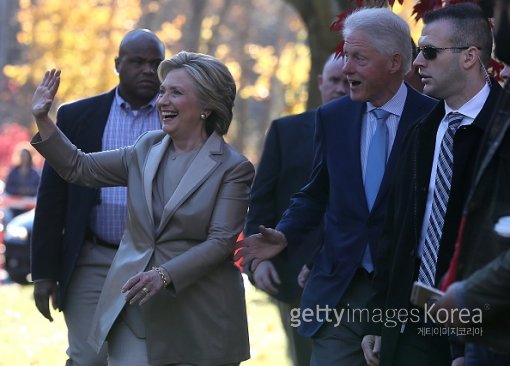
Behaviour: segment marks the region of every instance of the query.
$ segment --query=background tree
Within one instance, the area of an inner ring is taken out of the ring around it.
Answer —
[[[30,127],[33,122],[28,108],[35,83],[39,81],[45,69],[57,66],[63,70],[63,79],[58,102],[66,102],[108,90],[116,84],[113,62],[120,39],[128,31],[136,27],[148,28],[156,32],[167,45],[169,56],[183,49],[209,53],[223,60],[234,74],[238,87],[238,97],[235,108],[235,118],[228,139],[251,159],[257,161],[269,122],[279,116],[298,112],[319,106],[320,100],[316,85],[316,76],[320,73],[324,61],[340,41],[339,33],[330,31],[329,27],[336,15],[360,5],[387,6],[384,0],[251,0],[72,0],[65,2],[58,0],[0,0],[0,66],[4,72],[0,79],[0,124],[15,121]],[[414,25],[415,21],[399,4],[392,1],[393,10]],[[413,0],[406,0],[408,5],[414,4]],[[437,0],[421,0],[429,3]]]
[[[284,0],[294,7],[301,17],[309,35],[308,42],[310,48],[311,58],[311,66],[309,74],[309,80],[312,81],[309,85],[308,92],[309,97],[307,103],[307,109],[316,108],[320,103],[320,95],[315,82],[316,76],[322,72],[322,67],[328,56],[334,51],[336,46],[339,41],[339,35],[330,31],[329,27],[336,15],[347,9],[353,9],[353,3],[349,0],[317,0],[313,1],[303,0]]]
[[[63,2],[59,0],[19,0],[19,9],[16,16],[20,29],[15,35],[21,54],[2,68],[10,89],[7,93],[11,98],[3,114],[0,100],[0,121],[17,121],[28,126],[33,123],[28,106],[35,85],[46,68],[57,67],[62,68],[63,78],[57,102],[65,102],[111,89],[116,84],[113,62],[121,36],[134,27],[146,27],[156,32],[168,46],[168,56],[184,49],[212,54],[226,62],[236,78],[239,95],[236,105],[235,118],[228,139],[256,162],[269,121],[279,115],[303,111],[306,107],[308,74],[310,67],[310,54],[307,44],[308,35],[297,13],[284,1],[260,0],[159,0],[77,0]]]

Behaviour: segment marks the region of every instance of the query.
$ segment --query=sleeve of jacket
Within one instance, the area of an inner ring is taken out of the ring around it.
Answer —
[[[309,183],[293,196],[291,200],[291,204],[284,214],[275,229],[283,232],[289,243],[299,243],[301,238],[311,230],[321,224],[326,207],[329,195],[329,176],[326,155],[325,137],[321,120],[321,109],[319,108],[316,117],[314,156],[313,167]]]
[[[127,186],[129,166],[131,158],[136,152],[136,145],[142,141],[147,132],[141,135],[134,145],[114,150],[89,153],[85,153],[72,144],[66,136],[59,129],[46,140],[42,140],[39,134],[35,135],[32,141],[32,146],[42,154],[62,178],[69,182],[89,187]]]
[[[281,167],[281,155],[279,147],[279,143],[278,128],[274,120],[267,134],[264,147],[252,188],[249,207],[245,229],[245,234],[248,236],[259,232],[258,227],[262,225],[273,228],[277,223],[278,219],[276,211],[278,177]]]
[[[483,309],[487,303],[490,307],[491,311],[487,312],[487,316],[494,317],[505,314],[510,306],[510,250],[507,250],[463,281],[462,292],[462,297],[464,301],[469,308],[479,308]]]

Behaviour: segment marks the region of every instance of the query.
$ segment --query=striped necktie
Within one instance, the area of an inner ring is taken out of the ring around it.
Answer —
[[[447,116],[448,128],[444,136],[442,141],[438,158],[432,207],[428,225],[426,230],[425,239],[421,263],[418,276],[418,281],[430,286],[435,286],[436,266],[446,211],[448,203],[451,185],[453,166],[453,142],[454,136],[464,117],[461,113],[451,113]]]

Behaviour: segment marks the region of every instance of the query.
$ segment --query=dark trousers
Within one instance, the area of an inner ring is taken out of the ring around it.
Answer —
[[[423,332],[423,324],[416,324],[409,322],[406,326],[403,333],[399,337],[397,349],[393,360],[389,362],[382,362],[383,365],[394,366],[450,366],[452,361],[451,357],[449,341],[447,335],[434,334],[434,332]],[[384,347],[384,336],[382,339],[382,347]],[[430,324],[429,329],[435,329]]]
[[[361,342],[365,332],[363,323],[358,316],[348,317],[344,314],[339,322],[324,322],[320,329],[312,338],[312,351],[311,366],[365,366],[366,364],[361,347]],[[343,297],[340,304],[336,308],[339,312],[342,308],[351,313],[353,309],[365,309],[368,301],[373,294],[373,290],[370,279],[366,273],[360,270],[356,274]]]

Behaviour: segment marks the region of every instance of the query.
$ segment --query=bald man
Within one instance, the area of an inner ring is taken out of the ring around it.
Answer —
[[[39,189],[31,243],[32,277],[35,282],[34,295],[36,306],[43,316],[53,321],[48,302],[63,312],[68,330],[67,366],[74,365],[86,366],[107,365],[106,349],[102,349],[98,355],[87,342],[90,325],[105,278],[123,233],[126,216],[126,187],[94,189],[77,186],[63,181],[49,165],[45,163]],[[144,29],[136,29],[126,34],[121,42],[115,64],[119,79],[118,85],[110,92],[64,105],[58,110],[59,127],[76,146],[86,152],[106,150],[131,145],[142,132],[162,128],[155,103],[160,84],[156,72],[159,63],[164,59],[165,46],[154,33]]]
[[[267,135],[264,148],[253,186],[245,234],[249,235],[258,232],[258,225],[274,226],[288,206],[292,195],[305,185],[311,171],[313,156],[313,142],[315,118],[315,109],[301,114],[288,116],[274,120]],[[263,290],[275,298],[280,311],[282,321],[288,340],[289,355],[295,365],[308,366],[310,362],[311,342],[297,333],[297,328],[290,325],[289,315],[292,308],[299,308],[301,289],[297,282],[297,276],[302,266],[309,261],[318,244],[321,234],[318,229],[302,239],[316,245],[303,245],[297,250],[284,253],[275,258],[261,263],[253,274],[252,279],[256,287]],[[348,94],[349,84],[342,70],[344,59],[333,54],[326,61],[322,72],[317,79],[322,102],[325,103]]]

